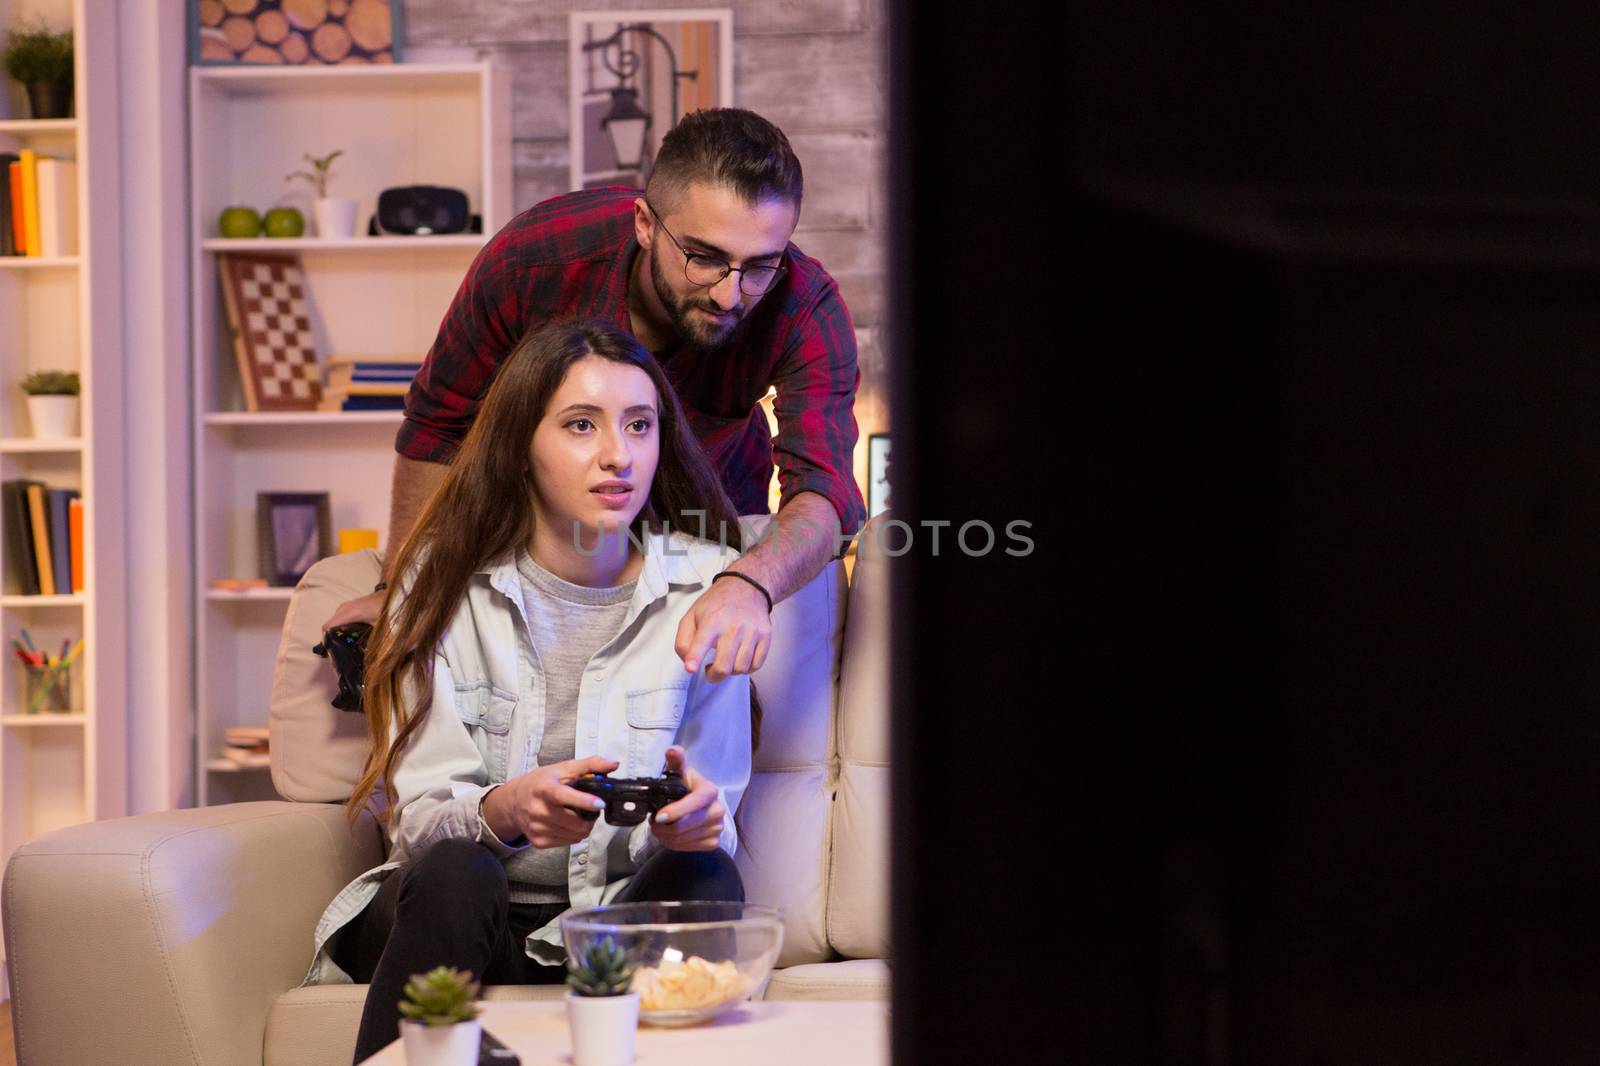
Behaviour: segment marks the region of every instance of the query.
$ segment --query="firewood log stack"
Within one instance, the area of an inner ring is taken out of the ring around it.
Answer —
[[[199,0],[200,59],[230,62],[285,64],[393,63],[394,59],[393,27],[389,0]]]

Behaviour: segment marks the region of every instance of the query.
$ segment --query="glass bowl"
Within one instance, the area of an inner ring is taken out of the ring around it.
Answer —
[[[698,1024],[738,1005],[760,990],[769,976],[783,943],[783,927],[779,911],[774,907],[746,903],[685,901],[628,903],[568,911],[559,921],[569,961],[582,958],[591,946],[607,940],[624,949],[635,969],[631,990],[641,993],[640,1021],[661,1027]]]

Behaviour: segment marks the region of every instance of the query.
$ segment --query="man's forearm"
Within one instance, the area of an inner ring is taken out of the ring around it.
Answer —
[[[384,581],[391,581],[395,578],[391,568],[399,553],[399,548],[410,533],[423,507],[444,478],[448,468],[445,464],[413,460],[397,454],[392,479],[388,538],[386,542]]]
[[[742,555],[730,568],[746,574],[763,585],[777,603],[787,598],[818,574],[835,555],[841,528],[839,516],[832,503],[818,493],[802,492],[795,495],[780,508],[766,536]]]

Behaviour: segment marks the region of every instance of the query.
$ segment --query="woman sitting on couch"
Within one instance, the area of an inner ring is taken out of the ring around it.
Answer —
[[[565,977],[557,917],[567,909],[628,900],[742,899],[733,813],[751,774],[751,692],[747,674],[711,683],[704,669],[688,675],[673,646],[680,620],[701,590],[737,556],[738,522],[661,369],[636,339],[608,327],[564,321],[529,334],[502,365],[464,444],[397,558],[404,589],[391,589],[368,653],[365,706],[373,752],[349,805],[353,818],[382,790],[389,806],[390,862],[361,875],[336,896],[316,929],[317,956],[307,981],[369,981],[356,1051],[358,1062],[398,1037],[398,1003],[409,976],[442,964],[470,970],[485,983],[554,983]],[[630,831],[579,816],[604,804],[569,784],[586,771],[653,777],[667,768],[681,772],[691,792]],[[690,535],[724,525],[732,547]]]

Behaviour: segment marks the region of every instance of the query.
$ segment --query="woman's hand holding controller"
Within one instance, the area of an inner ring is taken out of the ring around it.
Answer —
[[[687,765],[684,748],[674,745],[666,751],[666,769],[680,773],[689,789],[689,794],[659,810],[651,821],[651,831],[664,847],[677,851],[710,851],[719,846],[726,811],[717,786]]]
[[[509,780],[489,792],[483,802],[483,819],[500,839],[509,842],[523,835],[533,847],[546,848],[569,846],[586,838],[596,823],[577,812],[585,810],[604,810],[604,801],[569,787],[569,783],[584,773],[609,773],[620,765],[617,761],[596,757],[550,764]]]

